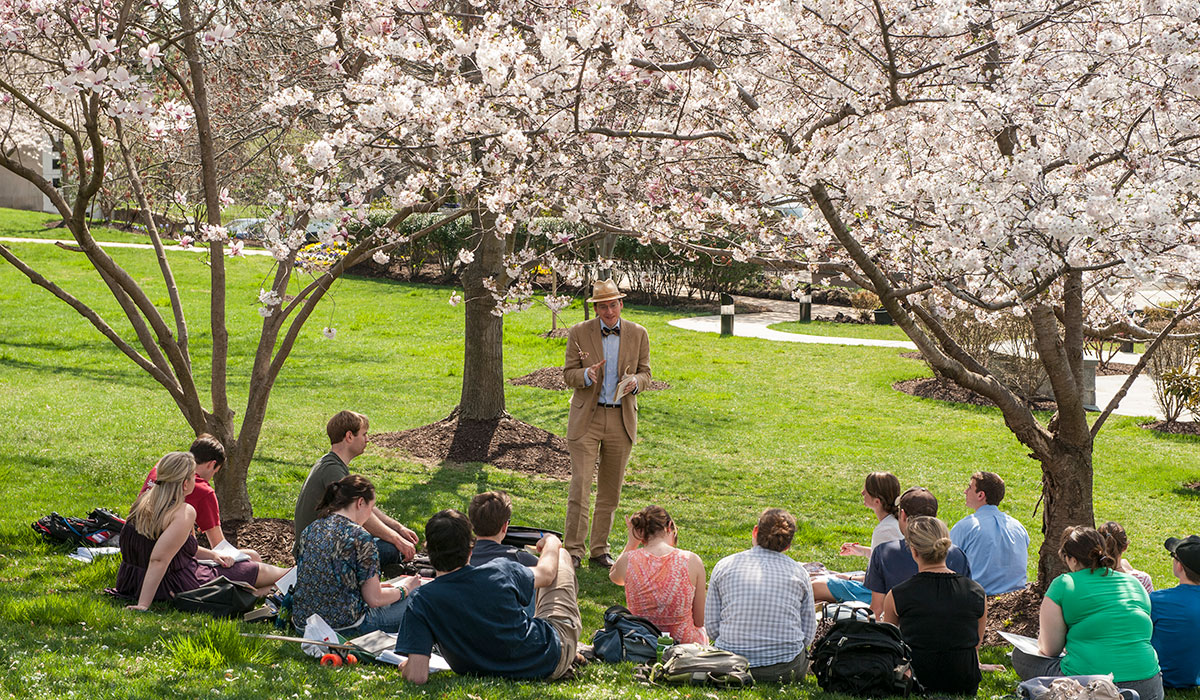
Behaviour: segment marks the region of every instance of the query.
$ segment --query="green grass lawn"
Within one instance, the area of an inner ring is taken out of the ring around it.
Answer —
[[[240,626],[167,611],[135,615],[98,592],[115,580],[115,558],[84,566],[38,542],[28,524],[51,510],[79,516],[100,505],[125,513],[150,465],[166,451],[185,448],[192,436],[168,396],[70,309],[5,265],[0,267],[0,480],[0,650],[8,663],[0,678],[0,694],[16,697],[283,697],[360,696],[660,698],[706,696],[702,689],[654,689],[632,683],[632,667],[592,665],[575,681],[551,685],[439,676],[422,690],[404,686],[392,668],[374,666],[329,672],[280,642],[248,643],[234,637]],[[1037,548],[1040,472],[994,410],[921,400],[892,390],[891,383],[924,373],[923,365],[886,349],[779,343],[685,331],[668,326],[671,310],[627,306],[625,316],[649,328],[653,374],[672,388],[640,397],[640,442],[633,450],[620,515],[658,502],[675,516],[682,546],[698,552],[710,569],[719,558],[748,546],[752,524],[763,507],[784,506],[801,521],[792,555],[842,568],[861,568],[863,560],[837,557],[840,542],[869,539],[872,521],[858,494],[868,471],[891,469],[905,485],[926,485],[942,498],[942,517],[952,523],[967,513],[960,494],[970,473],[980,468],[1002,473],[1009,486],[1004,509],[1025,522]],[[439,420],[452,410],[461,391],[463,310],[446,304],[451,289],[350,277],[338,282],[303,334],[274,391],[249,486],[258,516],[290,518],[296,494],[310,466],[328,447],[322,426],[335,411],[349,407],[370,415],[372,432],[402,430]],[[1164,587],[1172,583],[1163,538],[1195,531],[1198,500],[1182,483],[1200,480],[1196,439],[1144,432],[1133,418],[1113,417],[1099,436],[1095,452],[1097,518],[1121,520],[1133,541],[1127,557]],[[477,464],[425,464],[373,446],[352,465],[378,484],[381,507],[417,528],[437,509],[464,506],[477,491],[502,487],[514,495],[514,523],[562,528],[567,484]],[[259,326],[257,291],[273,261],[249,257],[230,263],[231,387],[244,386]],[[43,244],[10,244],[11,250],[99,310],[115,327],[126,329],[115,303],[82,255]],[[544,306],[505,319],[505,375],[511,378],[563,362],[565,340],[539,337],[551,324]],[[202,256],[179,254],[171,260],[190,315],[195,367],[208,364],[207,271]],[[568,395],[509,385],[505,399],[513,416],[559,434],[565,433]],[[580,588],[585,634],[601,626],[601,611],[625,598],[603,573],[584,568]],[[149,250],[110,249],[110,255],[151,288],[150,298],[165,309],[168,303]],[[749,697],[808,697],[820,692],[812,680],[792,688],[761,687],[736,694]],[[1015,690],[1014,673],[988,674],[980,694],[995,697]],[[38,222],[0,213],[0,236]],[[338,328],[336,340],[322,339],[322,326]],[[1001,662],[1002,650],[988,649],[984,660]],[[578,304],[566,312],[568,321],[583,317]]]
[[[909,339],[898,326],[890,325],[840,323],[825,321],[814,321],[806,323],[794,321],[772,324],[768,327],[774,330],[804,335],[842,337],[878,340],[891,340],[906,341]]]

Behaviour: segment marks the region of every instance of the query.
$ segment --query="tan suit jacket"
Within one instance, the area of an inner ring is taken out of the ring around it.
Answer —
[[[585,368],[604,359],[600,319],[594,318],[572,326],[569,330],[563,374],[564,382],[574,390],[569,413],[567,439],[577,439],[586,434],[598,404],[602,379],[585,386]],[[651,380],[651,370],[648,362],[649,354],[648,335],[644,327],[623,318],[620,322],[620,342],[618,356],[618,381],[631,373],[637,376],[638,393],[647,389]],[[637,440],[637,395],[626,395],[621,400],[622,421],[631,443]]]

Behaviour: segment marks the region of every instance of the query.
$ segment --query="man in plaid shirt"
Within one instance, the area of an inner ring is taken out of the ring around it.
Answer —
[[[791,545],[796,529],[796,519],[784,509],[773,508],[763,511],[753,532],[753,548],[723,558],[713,569],[706,603],[705,628],[715,647],[745,656],[749,661],[751,675],[759,682],[799,682],[806,673],[808,664],[807,649],[815,634],[816,624],[813,594],[809,577],[802,565],[784,553]]]

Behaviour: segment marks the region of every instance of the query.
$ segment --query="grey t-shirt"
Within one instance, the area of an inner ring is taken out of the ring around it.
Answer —
[[[317,518],[316,512],[328,485],[349,476],[348,466],[332,451],[321,458],[312,468],[303,485],[296,503],[294,514],[294,531],[297,544],[304,529]],[[295,546],[292,554],[296,554]]]

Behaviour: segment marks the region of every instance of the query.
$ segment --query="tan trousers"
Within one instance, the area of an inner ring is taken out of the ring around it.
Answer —
[[[555,630],[560,640],[560,659],[550,677],[557,680],[568,673],[575,658],[582,627],[580,614],[577,601],[578,587],[574,569],[570,557],[565,550],[560,550],[558,574],[552,585],[540,591],[535,608],[535,617],[545,619]]]
[[[589,511],[593,474],[597,482],[595,511],[588,550],[590,557],[597,557],[609,552],[608,539],[612,526],[614,513],[618,505],[626,467],[632,444],[624,427],[620,408],[607,408],[597,407],[587,433],[578,439],[568,441],[568,450],[572,465],[572,473],[564,532],[566,550],[572,555],[582,558],[585,552],[584,542],[589,530]]]

